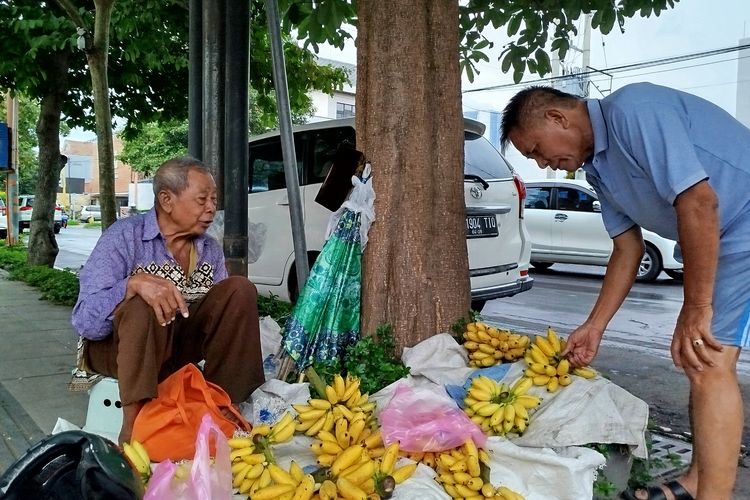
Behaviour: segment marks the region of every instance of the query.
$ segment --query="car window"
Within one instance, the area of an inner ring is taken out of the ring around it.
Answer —
[[[502,156],[492,145],[487,139],[474,133],[466,132],[464,134],[465,141],[464,152],[464,171],[466,175],[476,175],[485,180],[498,179],[506,179],[512,177],[512,169]]]
[[[312,158],[311,167],[307,173],[307,183],[312,184],[323,182],[329,172],[335,158],[338,149],[340,145],[349,143],[353,148],[355,141],[355,130],[351,127],[338,127],[338,128],[319,130],[312,133]]]
[[[581,190],[574,188],[559,187],[557,192],[558,204],[558,209],[561,210],[578,211],[593,212],[593,202],[597,199],[590,194]]]
[[[23,206],[33,207],[33,204],[34,198],[30,197],[20,197],[19,200],[19,207],[25,207]]]
[[[551,191],[552,191],[551,187],[529,187],[527,184],[527,196],[525,200],[525,208],[536,209],[550,209]]]
[[[250,156],[249,189],[250,193],[262,192],[286,188],[286,184],[280,138],[276,137],[250,146]],[[303,169],[303,149],[295,136],[295,149],[298,172]]]

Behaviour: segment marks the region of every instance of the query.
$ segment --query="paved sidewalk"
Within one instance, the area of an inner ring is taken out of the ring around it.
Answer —
[[[0,469],[0,474],[32,445],[51,432],[58,418],[63,418],[79,426],[84,426],[88,399],[88,393],[75,393],[68,391],[67,386],[75,363],[76,337],[70,323],[71,307],[53,305],[47,301],[40,300],[38,290],[23,283],[8,280],[6,272],[0,270],[0,375]]]

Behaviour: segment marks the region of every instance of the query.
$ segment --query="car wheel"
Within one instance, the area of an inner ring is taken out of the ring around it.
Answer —
[[[61,224],[59,223],[55,223],[53,228],[54,234],[59,234],[61,229]]]
[[[640,282],[653,282],[658,277],[662,270],[661,259],[657,250],[653,247],[649,245],[646,245],[646,249],[639,265],[636,280]]]
[[[297,283],[296,264],[293,264],[291,267],[289,279],[288,281],[289,285],[289,292],[290,300],[292,304],[296,304],[299,294]],[[308,252],[308,265],[310,270],[311,270],[315,261],[319,254],[318,252]]]
[[[553,264],[554,263],[544,262],[535,262],[533,261],[529,263],[536,269],[539,270],[545,270],[552,266]]]
[[[7,230],[5,229],[0,229],[0,239],[6,239],[7,237]]]
[[[665,273],[671,278],[677,281],[683,281],[683,276],[684,274],[682,269],[664,269]]]
[[[471,303],[471,309],[476,312],[481,313],[482,310],[486,303],[486,300],[472,300]]]

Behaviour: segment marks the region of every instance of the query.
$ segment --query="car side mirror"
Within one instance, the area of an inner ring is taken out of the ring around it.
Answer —
[[[593,212],[601,212],[601,205],[600,201],[597,200],[592,202],[592,208]]]

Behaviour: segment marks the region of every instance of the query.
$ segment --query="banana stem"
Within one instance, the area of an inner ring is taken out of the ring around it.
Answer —
[[[309,380],[313,388],[318,394],[319,398],[326,398],[326,391],[325,393],[326,384],[320,377],[311,365],[304,370],[305,374]]]

